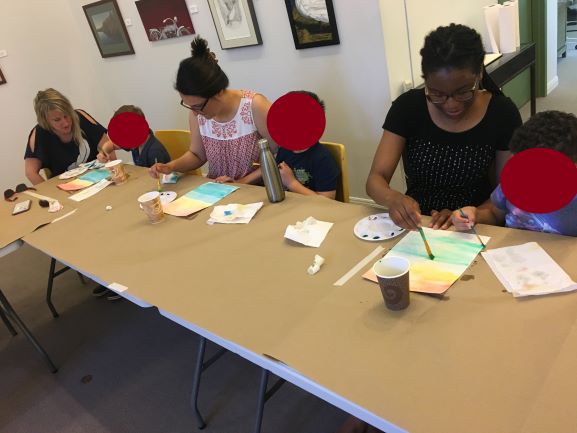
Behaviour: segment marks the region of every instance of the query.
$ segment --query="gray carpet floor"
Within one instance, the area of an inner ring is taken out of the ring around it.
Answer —
[[[0,260],[0,286],[17,312],[42,344],[59,368],[59,372],[53,375],[23,335],[12,337],[0,321],[0,433],[161,433],[186,433],[198,431],[190,405],[191,382],[198,340],[196,335],[163,317],[153,308],[143,309],[127,301],[112,302],[91,297],[92,282],[82,285],[77,275],[70,270],[56,279],[53,300],[62,317],[53,319],[44,301],[49,258],[30,247],[26,246]],[[236,355],[228,353],[203,374],[199,405],[208,423],[205,432],[231,433],[252,432],[259,374],[259,369]],[[334,432],[346,416],[343,412],[290,384],[285,384],[266,405],[262,432]],[[217,348],[209,343],[207,353],[214,353]]]

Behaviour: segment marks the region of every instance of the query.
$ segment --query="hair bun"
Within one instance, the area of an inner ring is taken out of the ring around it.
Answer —
[[[191,43],[191,56],[195,58],[210,57],[210,50],[207,41],[199,36],[196,36]]]

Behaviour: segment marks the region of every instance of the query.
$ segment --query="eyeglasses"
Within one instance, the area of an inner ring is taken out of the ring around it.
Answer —
[[[444,104],[450,97],[459,102],[466,102],[472,99],[477,88],[479,82],[478,78],[471,89],[458,91],[451,94],[440,94],[430,93],[430,92],[427,86],[425,86],[425,94],[427,99],[432,103],[438,105]]]
[[[16,200],[17,198],[16,193],[20,193],[25,191],[30,190],[36,191],[36,189],[32,187],[29,187],[24,184],[20,184],[15,187],[15,190],[9,189],[5,190],[4,193],[4,199],[11,202]]]
[[[186,104],[181,98],[180,105],[186,108],[195,112],[200,113],[204,110],[207,104],[211,98],[207,98],[202,104],[190,105]]]

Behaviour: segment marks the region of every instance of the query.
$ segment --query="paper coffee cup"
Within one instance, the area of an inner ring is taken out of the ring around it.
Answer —
[[[146,214],[149,220],[152,224],[161,223],[164,219],[164,214],[160,198],[160,193],[157,191],[153,191],[141,195],[138,199],[138,201]]]
[[[373,270],[377,278],[387,308],[394,310],[401,310],[407,308],[410,302],[409,271],[410,263],[406,258],[392,256],[388,256],[381,259],[374,264]]]
[[[113,182],[117,185],[124,184],[127,180],[127,176],[124,170],[123,161],[119,159],[112,161],[105,164],[105,168],[106,168],[110,171]]]

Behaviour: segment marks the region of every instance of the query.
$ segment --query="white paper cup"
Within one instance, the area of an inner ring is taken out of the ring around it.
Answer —
[[[401,310],[407,308],[410,302],[409,271],[410,267],[410,263],[406,258],[390,256],[392,257],[385,257],[376,262],[373,267],[373,271],[377,277],[383,298],[387,307],[392,310]]]
[[[110,171],[113,182],[117,185],[121,185],[127,181],[127,176],[124,170],[123,161],[119,159],[110,161],[103,166]]]
[[[157,191],[153,191],[141,195],[138,199],[138,201],[146,214],[149,220],[153,224],[161,223],[164,219],[164,214],[160,198],[160,193]]]

